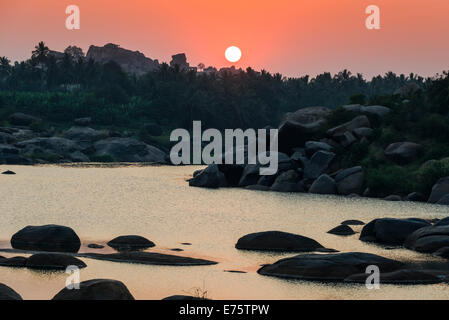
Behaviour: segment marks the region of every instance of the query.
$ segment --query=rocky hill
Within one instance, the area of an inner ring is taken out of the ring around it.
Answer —
[[[122,48],[118,45],[110,43],[102,47],[92,45],[90,46],[86,56],[87,59],[92,59],[97,62],[101,63],[105,63],[109,61],[113,61],[119,64],[125,71],[139,75],[158,69],[159,65],[158,60],[153,60],[149,58],[145,57],[145,55],[138,51],[133,51]]]

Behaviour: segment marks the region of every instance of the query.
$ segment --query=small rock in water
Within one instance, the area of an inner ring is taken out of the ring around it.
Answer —
[[[191,243],[185,242],[180,244],[185,245],[187,246],[192,245]]]
[[[3,172],[2,173],[2,174],[9,175],[15,175],[16,173],[10,170],[8,170]]]
[[[365,223],[359,220],[346,220],[342,222],[341,221],[341,225],[364,225]]]
[[[89,244],[88,247],[94,249],[102,249],[105,247],[102,245],[98,245],[100,244],[91,243],[93,244]]]
[[[224,272],[235,273],[240,273],[243,274],[248,272],[237,270],[224,270]]]
[[[153,242],[141,236],[133,235],[127,235],[125,236],[120,236],[115,238],[107,243],[108,245],[109,246],[119,251],[138,250],[154,247],[155,245]]]
[[[185,250],[182,250],[184,249],[179,248],[173,248],[169,250],[174,251],[180,252]]]
[[[355,234],[355,233],[352,229],[352,228],[347,225],[340,225],[336,227],[327,232],[328,233],[336,235],[346,236]]]

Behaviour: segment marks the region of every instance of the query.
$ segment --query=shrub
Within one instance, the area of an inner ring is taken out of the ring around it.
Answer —
[[[411,174],[408,169],[397,165],[393,165],[391,166],[385,166],[377,168],[368,168],[366,174],[366,182],[367,186],[374,195],[382,197],[392,194],[396,194],[403,195],[407,194],[413,191],[413,185],[410,180]]]

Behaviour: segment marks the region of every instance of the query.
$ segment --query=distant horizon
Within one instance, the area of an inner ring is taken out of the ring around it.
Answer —
[[[127,49],[141,51],[145,56],[162,61],[170,61],[172,54],[185,52],[190,63],[195,66],[201,63],[219,68],[234,65],[245,70],[249,65],[256,70],[264,69],[272,73],[279,73],[288,77],[315,76],[324,72],[335,74],[344,69],[361,74],[368,79],[391,71],[397,74],[418,74],[424,77],[431,77],[449,69],[449,43],[444,40],[449,32],[449,3],[445,0],[435,0],[429,5],[423,0],[386,0],[366,1],[342,0],[337,3],[332,0],[283,0],[275,2],[268,0],[260,0],[256,7],[253,3],[234,0],[223,2],[213,2],[204,0],[180,1],[167,3],[150,0],[131,0],[125,3],[117,0],[40,0],[38,7],[33,0],[5,0],[0,3],[0,37],[2,41],[0,56],[5,56],[14,61],[22,61],[29,57],[35,44],[43,39],[51,50],[61,51],[71,44],[76,44],[86,52],[90,44],[116,43]],[[373,3],[380,8],[380,30],[368,30],[365,25],[366,16],[365,9]],[[80,30],[69,30],[65,28],[66,8],[70,5],[80,6]],[[242,59],[234,64],[225,60],[224,52],[228,46],[238,46],[242,51]]]

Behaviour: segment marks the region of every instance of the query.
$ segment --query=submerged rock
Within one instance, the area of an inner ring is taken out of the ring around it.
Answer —
[[[392,272],[398,270],[404,266],[402,262],[382,257],[374,254],[357,252],[349,252],[347,253],[321,254],[305,254],[299,255],[289,258],[282,259],[272,264],[266,265],[259,269],[258,273],[263,275],[287,278],[292,278],[304,280],[331,281],[343,281],[350,276],[356,274],[364,273],[369,265],[376,265],[384,272]]]
[[[11,246],[16,249],[27,250],[45,251],[64,252],[78,252],[81,245],[80,239],[72,229],[68,227],[57,225],[44,225],[42,226],[27,226],[13,235],[11,239]]]
[[[360,239],[361,241],[374,242],[391,245],[402,245],[408,236],[417,230],[430,225],[426,220],[411,218],[407,219],[381,218],[373,220],[366,225],[364,227],[361,232]]]
[[[237,249],[269,251],[302,252],[308,252],[312,251],[323,250],[324,248],[320,243],[310,238],[290,233],[278,231],[266,231],[246,235],[240,238],[235,246]]]
[[[0,300],[23,300],[21,296],[14,290],[8,286],[2,283],[0,283]]]
[[[432,284],[441,283],[442,279],[432,273],[427,272],[424,270],[415,270],[404,269],[386,273],[380,273],[380,284],[388,284],[409,285]],[[366,283],[367,277],[371,275],[366,273],[361,273],[352,275],[345,279],[345,282],[358,283]]]
[[[94,249],[102,249],[105,247],[102,245],[98,245],[100,244],[91,243],[93,244],[88,244],[88,247]]]
[[[91,280],[80,282],[80,288],[75,290],[70,290],[67,288],[62,289],[60,292],[53,297],[53,300],[134,300],[134,298],[125,285],[121,281],[105,279],[95,279]]]
[[[336,227],[327,232],[328,233],[336,235],[346,236],[355,234],[355,233],[352,229],[352,228],[347,225],[340,225]]]
[[[177,300],[175,301],[184,300],[210,300],[206,298],[204,298],[191,296],[185,295],[174,295],[161,299],[164,300]]]
[[[108,245],[109,246],[117,250],[121,251],[134,250],[140,250],[156,246],[153,242],[141,236],[135,235],[126,235],[124,236],[120,236],[115,238],[107,243]]]
[[[3,172],[2,173],[2,174],[7,175],[15,175],[16,173],[12,171],[8,170]]]
[[[64,270],[69,266],[75,266],[79,268],[85,268],[86,264],[82,261],[70,255],[65,254],[43,253],[39,253],[31,256],[27,259],[26,264],[26,268],[37,269],[62,270]]]

